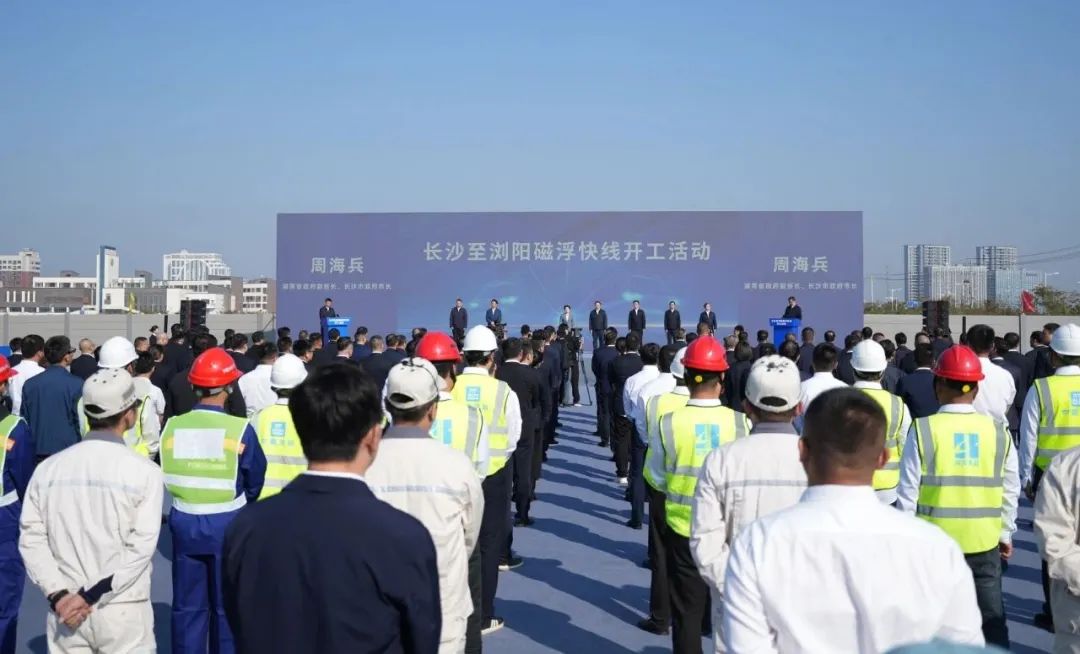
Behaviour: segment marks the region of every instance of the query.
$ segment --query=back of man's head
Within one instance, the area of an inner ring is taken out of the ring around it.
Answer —
[[[50,365],[56,365],[61,363],[67,355],[71,353],[71,343],[67,336],[60,335],[51,337],[47,340],[44,347],[45,359]]]
[[[888,339],[884,339],[879,342],[885,352],[886,360],[892,362],[896,352],[896,347],[892,341]]]
[[[917,368],[932,368],[935,359],[933,347],[930,343],[917,344],[913,354]]]
[[[779,355],[794,362],[798,361],[800,350],[799,344],[792,340],[785,340],[778,349]]]
[[[813,355],[813,367],[816,372],[830,373],[836,368],[838,357],[838,351],[832,344],[826,342],[818,345],[814,348]]]
[[[502,342],[502,352],[504,361],[520,360],[523,347],[523,343],[522,339],[516,337],[512,337]]]
[[[981,357],[987,356],[994,351],[995,334],[993,328],[988,325],[982,324],[978,324],[971,327],[967,332],[967,344]]]
[[[204,352],[217,346],[217,339],[211,334],[201,334],[192,339],[191,348],[193,356],[197,357]]]
[[[857,389],[837,388],[818,395],[809,406],[806,412],[799,453],[811,485],[835,484],[871,486],[874,473],[886,460],[885,443],[886,417],[879,403],[867,394]]]
[[[902,332],[899,332],[894,335],[896,347],[898,348],[906,345],[908,341],[908,338],[906,334]]]
[[[625,347],[625,352],[635,352],[639,351],[641,344],[640,338],[635,332],[631,332],[626,338]]]
[[[932,342],[929,334],[925,332],[918,332],[915,337],[915,342],[916,346],[923,344],[929,344]]]
[[[874,333],[873,329],[868,326],[864,326],[860,333],[863,340],[869,340],[873,337]]]
[[[667,345],[659,349],[658,363],[657,363],[659,371],[663,373],[669,373],[671,370],[671,366],[680,347],[673,344]]]
[[[615,346],[616,350],[619,354],[624,354],[627,350],[627,341],[626,337],[618,337],[615,342]]]
[[[1020,335],[1015,332],[1009,332],[1004,335],[1004,339],[1008,350],[1012,350],[1018,348],[1020,344],[1021,340]]]
[[[768,330],[758,330],[756,334],[756,338],[759,344],[762,343],[767,342],[769,338]]]
[[[852,350],[857,344],[863,340],[860,334],[856,333],[853,333],[846,336],[844,342],[845,350]]]
[[[659,357],[659,345],[655,343],[647,343],[639,349],[642,362],[642,364],[646,366],[657,365]]]
[[[823,338],[826,343],[834,343],[836,339],[836,334],[834,330],[829,330],[824,333]]]
[[[292,393],[289,399],[289,409],[306,458],[312,463],[347,462],[355,460],[362,441],[372,438],[383,416],[380,404],[381,393],[369,376],[355,366],[325,366],[312,372]]]
[[[815,338],[815,334],[814,329],[808,327],[804,327],[801,333],[803,342],[805,343],[812,344]]]
[[[696,329],[696,334],[700,336],[710,334],[711,330],[709,323],[703,321],[698,323]]]
[[[385,342],[382,336],[378,335],[375,335],[370,338],[369,343],[371,347],[373,353],[383,352],[385,348]]]
[[[144,376],[149,374],[153,371],[155,366],[153,353],[152,355],[150,351],[138,352],[133,368],[135,376]]]
[[[604,335],[604,342],[606,346],[615,345],[619,337],[616,330],[609,328]]]
[[[996,356],[1003,357],[1009,350],[1009,348],[1006,341],[1004,337],[995,337],[994,342],[994,348]]]
[[[29,334],[22,339],[21,344],[21,350],[22,354],[25,359],[33,359],[38,355],[44,351],[45,340],[40,335],[34,334]]]
[[[753,357],[753,349],[746,341],[740,341],[736,346],[734,352],[736,361],[750,361]]]

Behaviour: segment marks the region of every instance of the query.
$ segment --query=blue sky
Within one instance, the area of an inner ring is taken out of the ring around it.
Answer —
[[[161,252],[181,248],[222,251],[239,275],[274,274],[274,216],[279,212],[345,211],[854,209],[865,211],[866,273],[899,273],[902,242],[942,242],[954,245],[954,258],[973,257],[975,243],[1009,243],[1033,253],[1080,243],[1080,2],[620,2],[578,3],[273,3],[6,3],[0,10],[0,210],[6,251],[28,246],[41,250],[49,273],[66,267],[90,273],[96,244],[118,245],[125,274],[138,266],[159,272]],[[1060,273],[1055,283],[1077,289],[1080,261],[1040,265]]]

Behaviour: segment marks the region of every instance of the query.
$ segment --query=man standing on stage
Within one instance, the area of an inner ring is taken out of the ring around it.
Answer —
[[[463,306],[463,302],[461,298],[457,298],[454,307],[450,310],[449,322],[450,330],[453,337],[459,344],[464,338],[465,332],[468,327],[468,314],[467,309]]]

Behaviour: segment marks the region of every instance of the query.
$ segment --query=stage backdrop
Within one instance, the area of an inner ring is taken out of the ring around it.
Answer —
[[[604,303],[611,325],[624,332],[631,301],[639,298],[648,316],[648,339],[663,339],[663,315],[670,299],[678,302],[684,328],[693,330],[704,302],[711,302],[723,334],[739,322],[751,331],[767,327],[769,318],[782,316],[789,295],[799,298],[806,326],[843,333],[862,326],[862,212],[584,212],[341,214],[279,214],[277,230],[278,325],[316,329],[323,298],[332,297],[339,315],[353,317],[353,326],[366,325],[372,333],[405,332],[415,326],[446,330],[454,298],[461,297],[469,311],[469,325],[482,324],[490,299],[499,298],[505,322],[512,326],[555,324],[564,303],[572,306],[577,325],[587,329],[588,312],[597,298]]]

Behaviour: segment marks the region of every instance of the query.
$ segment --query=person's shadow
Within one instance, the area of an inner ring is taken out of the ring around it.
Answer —
[[[596,633],[572,624],[571,617],[567,614],[531,603],[515,600],[505,600],[499,599],[499,606],[513,630],[546,648],[559,652],[567,652],[601,654],[660,654],[671,649],[657,646],[629,649]]]

